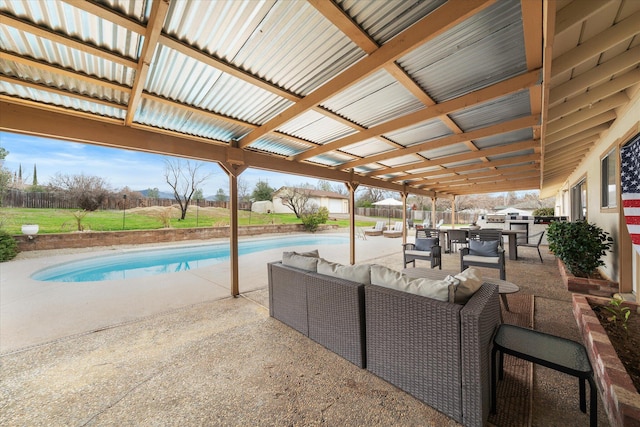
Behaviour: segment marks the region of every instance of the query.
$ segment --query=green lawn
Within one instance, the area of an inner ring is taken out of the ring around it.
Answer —
[[[39,224],[39,233],[55,233],[78,231],[77,221],[74,215],[78,210],[48,209],[0,208],[0,227],[10,234],[21,234],[21,224]],[[151,229],[164,228],[163,217],[168,215],[166,209],[156,208],[138,208],[116,211],[100,211],[90,212],[82,219],[81,224],[84,230],[105,231]],[[230,225],[229,210],[222,208],[194,208],[190,208],[184,221],[179,221],[180,213],[179,209],[171,208],[169,222],[171,228],[186,228]],[[254,212],[238,211],[239,226],[269,224],[291,224],[302,222],[292,214],[259,214]],[[337,224],[341,227],[348,227],[350,222],[346,219],[334,220],[329,219],[328,224]],[[374,225],[375,221],[357,221],[355,226],[367,228]]]

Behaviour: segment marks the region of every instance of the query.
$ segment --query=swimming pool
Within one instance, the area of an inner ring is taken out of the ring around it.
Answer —
[[[222,243],[155,249],[133,250],[122,253],[98,257],[93,257],[61,264],[36,271],[30,278],[39,281],[62,282],[85,282],[129,279],[190,270],[209,266],[230,259],[229,242]],[[239,256],[272,249],[283,248],[294,250],[298,247],[313,245],[332,245],[347,244],[349,239],[345,236],[283,236],[278,238],[243,241],[239,242],[238,248]]]

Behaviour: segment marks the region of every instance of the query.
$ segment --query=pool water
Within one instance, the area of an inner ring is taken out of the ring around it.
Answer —
[[[137,278],[161,274],[185,271],[205,267],[229,260],[230,256],[229,243],[225,243],[146,250],[134,250],[123,253],[91,258],[65,263],[39,270],[32,275],[32,279],[40,281],[63,282],[80,282],[118,280]],[[239,256],[272,249],[283,248],[294,251],[297,247],[313,245],[339,245],[348,243],[348,238],[343,236],[285,236],[277,238],[246,241],[239,242],[238,250]]]

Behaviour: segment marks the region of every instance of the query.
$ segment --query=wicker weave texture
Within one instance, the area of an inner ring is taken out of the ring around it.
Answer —
[[[461,361],[461,335],[459,314],[462,306],[438,301],[428,298],[368,284],[365,288],[365,311],[367,338],[367,369],[371,372],[402,389],[434,408],[448,415],[457,421],[462,422]]]
[[[304,276],[307,289],[307,298],[309,329],[309,337],[323,346],[362,368],[366,366],[365,347],[364,292],[364,285],[349,281],[329,277],[314,273],[310,273]]]
[[[470,426],[484,426],[488,417],[490,409],[490,370],[492,341],[494,333],[500,323],[500,308],[498,286],[494,284],[485,283],[464,306],[460,313],[461,317],[462,347],[462,384],[463,424]]]
[[[307,294],[306,287],[302,279],[304,273],[300,270],[282,265],[280,262],[268,264],[268,277],[270,316],[279,320],[289,326],[308,336],[309,332],[308,325]]]

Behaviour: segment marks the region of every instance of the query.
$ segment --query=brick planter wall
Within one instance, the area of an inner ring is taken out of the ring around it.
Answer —
[[[619,291],[619,287],[618,283],[610,280],[577,277],[573,275],[566,270],[565,266],[561,260],[557,259],[559,270],[564,283],[568,291],[604,297],[610,297]]]
[[[18,243],[19,250],[24,251],[102,246],[154,243],[187,241],[192,240],[204,240],[216,238],[229,238],[230,227],[226,227],[211,227],[176,229],[139,230],[127,231],[55,233],[49,234],[38,234],[32,239],[25,235],[17,235],[13,236]],[[244,236],[284,233],[305,232],[304,226],[300,224],[281,224],[275,225],[243,226],[238,229],[239,235]],[[339,226],[330,224],[319,225],[319,231],[336,230]]]
[[[573,294],[573,312],[579,327],[593,367],[597,384],[610,422],[612,427],[625,426],[640,426],[640,395],[635,388],[607,335],[589,304],[589,299],[606,304],[609,299],[594,297],[589,297]]]

